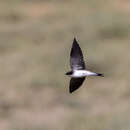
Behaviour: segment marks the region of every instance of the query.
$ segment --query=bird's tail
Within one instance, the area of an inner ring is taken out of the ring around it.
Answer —
[[[99,76],[104,77],[104,74],[99,73],[95,73],[98,75],[95,76]]]

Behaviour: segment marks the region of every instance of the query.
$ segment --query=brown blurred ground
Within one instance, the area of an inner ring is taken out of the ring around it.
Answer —
[[[108,0],[97,0],[45,0],[1,0],[0,3],[0,130],[130,130],[130,86],[129,82],[130,50],[130,2],[127,0],[120,0],[116,1]],[[103,72],[105,76],[104,78],[93,77],[86,80],[81,88],[71,95],[68,92],[69,77],[63,76],[65,72],[69,70],[69,54],[73,39],[76,35],[84,54],[85,60],[89,69],[98,72]]]

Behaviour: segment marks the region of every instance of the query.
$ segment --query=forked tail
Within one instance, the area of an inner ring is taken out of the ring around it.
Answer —
[[[96,76],[104,77],[104,75],[100,73],[96,73],[97,75]]]

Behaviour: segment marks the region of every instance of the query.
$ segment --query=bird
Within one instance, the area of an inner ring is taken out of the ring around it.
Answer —
[[[69,87],[69,92],[71,93],[78,89],[83,83],[86,77],[91,76],[99,76],[104,77],[104,75],[100,73],[92,72],[86,69],[86,67],[83,56],[82,51],[75,37],[74,38],[70,54],[70,61],[71,71],[70,71],[66,73],[65,74],[70,77],[71,77]]]

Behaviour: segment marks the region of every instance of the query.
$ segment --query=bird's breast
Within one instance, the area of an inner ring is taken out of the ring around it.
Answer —
[[[80,77],[86,77],[87,75],[86,71],[84,70],[75,70],[72,76],[73,77],[79,78]]]

